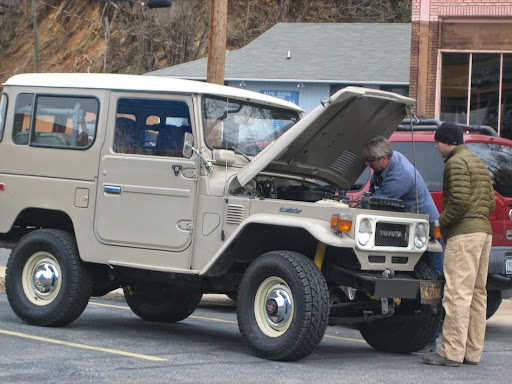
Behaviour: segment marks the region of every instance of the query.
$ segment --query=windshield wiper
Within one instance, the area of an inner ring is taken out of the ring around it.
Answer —
[[[227,149],[232,150],[236,153],[241,155],[249,162],[251,162],[252,159],[247,155],[243,152],[237,148],[233,146],[232,146]]]

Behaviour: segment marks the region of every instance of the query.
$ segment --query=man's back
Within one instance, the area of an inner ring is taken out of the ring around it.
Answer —
[[[460,234],[478,232],[492,233],[489,217],[495,206],[494,193],[488,170],[484,163],[464,145],[458,145],[447,158],[443,183],[443,201],[444,213],[441,219],[441,223],[446,229],[444,234],[446,238]]]

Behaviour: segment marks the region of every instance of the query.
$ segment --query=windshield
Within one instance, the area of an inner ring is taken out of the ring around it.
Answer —
[[[291,127],[299,120],[298,112],[291,110],[271,107],[259,104],[250,103],[237,100],[223,99],[211,97],[203,97],[203,119],[206,144],[211,148],[222,148],[226,149],[235,148],[248,155],[253,156],[257,154]]]

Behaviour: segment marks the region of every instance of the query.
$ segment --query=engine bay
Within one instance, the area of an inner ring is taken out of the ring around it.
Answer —
[[[230,190],[230,195],[240,196],[245,195],[253,198],[291,200],[295,201],[308,202],[328,201],[343,202],[351,206],[358,208],[401,212],[405,212],[405,205],[402,200],[373,196],[368,192],[358,194],[355,199],[351,200],[347,191],[336,188],[322,181],[299,178],[277,176],[269,174],[263,174],[253,180],[244,187],[239,186]]]

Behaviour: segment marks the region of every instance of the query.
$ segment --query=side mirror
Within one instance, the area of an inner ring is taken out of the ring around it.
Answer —
[[[188,132],[186,132],[184,137],[184,141],[183,152],[184,157],[189,159],[192,157],[193,153],[192,146],[193,148],[194,139],[193,141],[194,138],[192,134]]]

